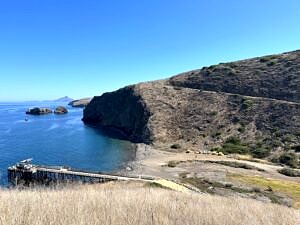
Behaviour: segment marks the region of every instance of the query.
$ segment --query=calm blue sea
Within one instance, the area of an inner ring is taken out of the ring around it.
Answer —
[[[45,102],[26,102],[24,103],[0,103],[0,185],[5,185],[7,182],[7,167],[14,164],[18,161],[28,158],[33,158],[35,164],[52,165],[65,165],[80,169],[111,172],[120,168],[127,162],[133,158],[135,154],[132,144],[128,142],[110,138],[104,135],[99,130],[84,125],[81,120],[82,116],[82,109],[68,107],[69,114],[59,115],[52,114],[36,116],[32,115],[25,115],[26,109],[34,106],[55,108],[55,106],[61,105],[66,106],[67,103]],[[27,116],[28,121],[24,121]]]

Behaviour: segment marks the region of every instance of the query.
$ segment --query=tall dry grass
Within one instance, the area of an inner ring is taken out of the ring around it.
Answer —
[[[84,186],[69,188],[64,188],[60,190],[41,189],[37,190],[0,190],[0,225],[81,225],[85,224],[92,225],[149,225],[228,225],[296,225],[300,224],[300,211],[273,204],[266,204],[253,200],[237,198],[230,198],[218,197],[205,194],[185,194],[163,189],[144,187],[140,184],[129,184],[117,183],[92,186]]]

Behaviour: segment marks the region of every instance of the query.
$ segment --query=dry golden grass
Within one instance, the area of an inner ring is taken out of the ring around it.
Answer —
[[[44,189],[36,190],[0,190],[0,225],[81,225],[85,224],[92,225],[155,225],[177,225],[283,225],[295,225],[299,224],[300,218],[300,211],[273,204],[266,204],[253,200],[237,198],[230,198],[218,197],[205,194],[188,194],[157,188],[144,187],[142,184],[135,184],[114,183],[109,184],[90,186],[82,186],[57,190]]]

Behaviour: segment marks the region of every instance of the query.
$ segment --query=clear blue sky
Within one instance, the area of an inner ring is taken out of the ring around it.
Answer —
[[[121,0],[117,1],[107,0],[0,0],[0,101],[33,100],[52,99],[66,95],[75,98],[98,95],[104,92],[117,89],[125,85],[143,81],[165,78],[172,75],[207,65],[268,54],[279,53],[300,48],[300,0],[294,0],[141,0]]]

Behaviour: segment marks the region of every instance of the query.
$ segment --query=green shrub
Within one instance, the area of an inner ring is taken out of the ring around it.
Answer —
[[[278,147],[282,146],[283,144],[281,141],[277,140],[273,140],[271,143],[271,147],[275,148]]]
[[[243,143],[242,142],[238,137],[229,137],[222,146],[222,147],[216,150],[222,152],[225,154],[249,154],[256,158],[264,158],[270,155],[270,149],[265,148],[260,144],[255,144],[251,146],[251,144]]]
[[[240,133],[244,133],[245,131],[245,126],[242,125],[242,126],[238,128],[238,130]]]
[[[188,174],[190,173],[187,172],[183,172],[179,174],[179,177],[182,178],[187,178]]]
[[[247,110],[251,109],[253,105],[253,101],[250,99],[248,99],[244,98],[242,102],[242,104],[241,109],[246,110]]]
[[[289,67],[293,65],[294,64],[290,61],[286,62],[284,65],[285,67]]]
[[[235,116],[235,117],[232,118],[232,123],[236,124],[240,122],[240,119],[239,118]]]
[[[181,145],[177,144],[172,144],[170,147],[170,148],[175,149],[180,149],[181,147]]]
[[[256,158],[264,158],[269,156],[270,154],[270,149],[262,148],[263,147],[259,148],[253,147],[255,148],[251,149],[251,155]]]
[[[267,63],[267,66],[272,66],[276,64],[276,62],[275,61],[271,61]]]
[[[213,138],[221,136],[222,132],[218,131],[219,132],[214,133],[211,135]]]
[[[253,186],[252,191],[258,193],[262,192],[260,188],[258,187],[254,187]]]
[[[289,166],[293,168],[295,168],[299,167],[299,161],[298,157],[295,153],[291,152],[285,152],[283,153],[277,157],[272,159],[272,162],[283,164]]]
[[[229,137],[226,141],[225,143],[236,144],[241,144],[241,140],[237,137]]]
[[[264,171],[258,168],[245,163],[241,163],[236,161],[209,161],[207,162],[215,163],[231,167],[235,168],[239,168],[251,170],[251,169],[254,170]]]
[[[238,137],[231,137],[226,140],[226,141],[222,146],[222,147],[217,150],[225,154],[248,154],[249,152],[249,148],[245,143],[244,145]]]
[[[282,154],[279,158],[279,162],[283,164],[287,165],[293,168],[296,168],[298,166],[298,162],[296,154],[291,152],[289,152]]]
[[[259,61],[263,63],[266,62],[268,62],[270,59],[266,57],[262,58],[259,60]]]
[[[219,151],[224,153],[225,154],[247,154],[249,153],[249,149],[248,146],[238,144],[226,143],[222,146],[223,147],[219,149]]]
[[[291,142],[293,139],[294,138],[293,135],[289,134],[288,134],[286,135],[282,138],[283,143],[284,142]]]
[[[279,169],[278,172],[287,176],[294,177],[300,177],[300,171],[294,169],[288,168],[282,168],[284,169]]]
[[[206,138],[208,136],[206,134],[202,133],[198,135],[202,136],[200,137]]]
[[[160,184],[159,183],[151,182],[149,184],[149,182],[145,184],[145,187],[156,188],[158,188],[167,189],[167,188]]]
[[[211,116],[215,116],[219,113],[217,111],[213,111],[211,112],[210,113]]]
[[[295,145],[297,146],[293,146],[292,149],[296,151],[294,152],[300,152],[300,145]]]
[[[169,167],[176,167],[178,163],[177,161],[169,161],[167,165]]]
[[[218,147],[213,147],[215,148],[211,148],[210,151],[215,151],[217,152],[221,149]]]
[[[259,61],[263,63],[266,62],[267,62],[273,59],[276,59],[276,56],[266,56],[259,59]]]

